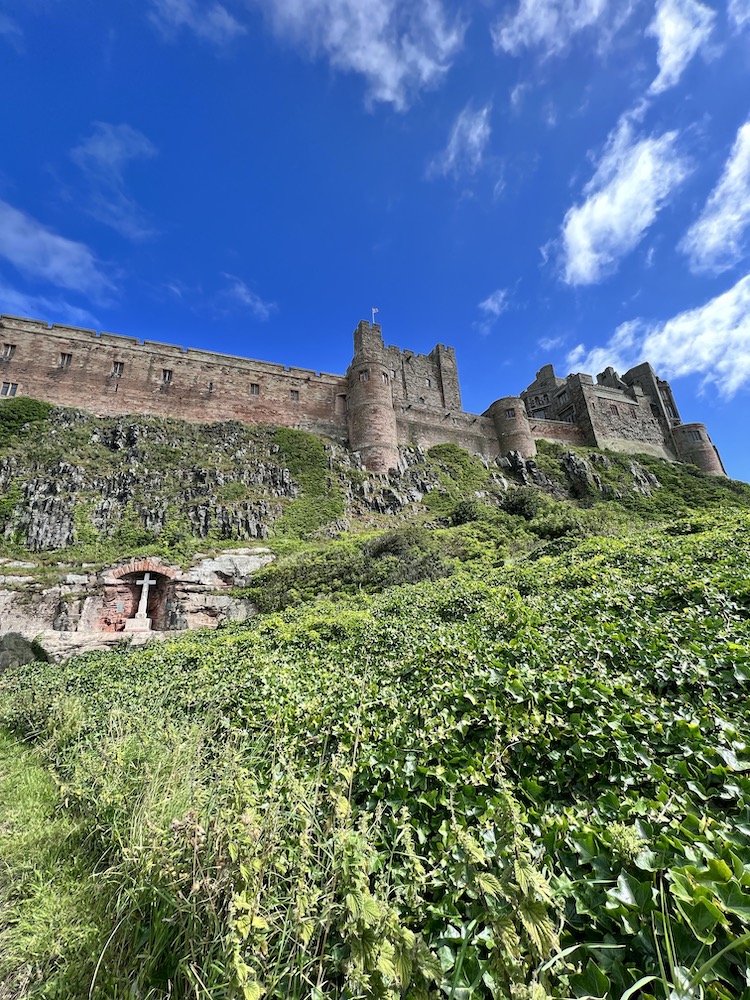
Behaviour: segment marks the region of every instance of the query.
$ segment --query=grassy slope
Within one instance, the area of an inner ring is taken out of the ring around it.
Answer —
[[[33,739],[64,783],[68,810],[93,830],[115,916],[100,920],[100,934],[113,934],[107,996],[186,996],[361,997],[620,996],[645,974],[676,981],[730,946],[705,975],[707,997],[744,998],[750,916],[750,761],[747,749],[750,612],[748,513],[694,517],[619,538],[563,539],[567,551],[492,569],[469,563],[453,578],[297,608],[211,635],[195,635],[130,654],[91,654],[58,668],[42,665],[2,680],[2,720]],[[655,980],[640,995],[666,996]],[[565,957],[544,967],[560,948]]]
[[[59,790],[53,778],[33,752],[5,734],[0,734],[0,945],[0,997],[7,1000],[38,992],[40,982],[45,982],[45,997],[85,996],[102,944],[100,937],[103,924],[102,899],[92,878],[94,859],[86,844],[87,822],[61,807]]]
[[[257,575],[252,594],[266,614],[248,624],[129,653],[91,654],[60,666],[41,664],[0,677],[0,723],[35,749],[7,740],[0,747],[0,998],[45,997],[103,997],[385,997],[620,997],[643,976],[654,976],[637,995],[662,997],[716,954],[703,986],[710,1000],[745,997],[750,897],[750,762],[744,740],[748,729],[750,488],[642,457],[664,486],[649,494],[635,491],[630,458],[607,454],[594,463],[606,491],[582,488],[575,504],[524,486],[507,491],[481,462],[447,445],[433,450],[417,472],[435,487],[403,516],[413,524],[376,535],[390,518],[347,511],[363,534],[302,543],[298,538],[341,514],[346,483],[364,479],[357,469],[330,467],[321,442],[300,432],[247,430],[249,452],[273,446],[302,489],[277,525],[278,563]],[[25,404],[0,418],[0,447],[22,465],[64,454],[81,470],[118,472],[166,455],[163,486],[210,457],[223,476],[222,504],[247,501],[247,484],[231,478],[237,459],[214,449],[215,432],[152,420],[131,447],[115,451],[91,443],[108,422],[65,416],[53,436],[38,433],[50,416]],[[199,539],[172,522],[165,538],[146,538],[132,517],[109,539],[85,529],[73,549],[43,558],[100,561],[132,554],[136,527],[142,549],[179,559],[223,540]],[[561,449],[547,446],[537,465],[561,489],[566,483]],[[0,497],[0,516],[9,517],[20,496]],[[6,554],[24,554],[12,540]]]

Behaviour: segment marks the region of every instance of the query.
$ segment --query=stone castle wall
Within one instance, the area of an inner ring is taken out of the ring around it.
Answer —
[[[48,327],[43,323],[4,316],[0,320],[0,383],[17,386],[16,393],[67,406],[82,407],[99,415],[138,413],[205,422],[236,419],[248,423],[300,427],[346,441],[346,381],[345,377],[214,353],[63,326]]]
[[[512,451],[533,457],[539,440],[648,453],[671,460],[691,461],[710,474],[725,475],[721,459],[702,424],[682,425],[670,386],[646,362],[620,376],[610,367],[596,379],[582,373],[559,379],[551,365],[544,366],[521,396],[503,396],[480,415],[463,412],[454,349],[438,344],[427,356],[384,344],[380,325],[360,321],[354,333],[354,357],[346,375],[337,375],[60,325],[50,326],[38,321],[4,316],[0,318],[0,396],[26,395],[61,405],[83,408],[100,415],[146,414],[203,422],[237,420],[246,423],[295,427],[332,437],[359,452],[368,470],[385,473],[399,463],[399,446],[451,443],[493,459]]]

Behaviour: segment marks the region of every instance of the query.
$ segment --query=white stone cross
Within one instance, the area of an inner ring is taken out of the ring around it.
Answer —
[[[156,580],[151,578],[149,573],[145,572],[142,580],[136,580],[136,585],[142,586],[142,591],[138,608],[135,617],[139,619],[143,619],[147,618],[147,609],[149,588],[156,585]]]

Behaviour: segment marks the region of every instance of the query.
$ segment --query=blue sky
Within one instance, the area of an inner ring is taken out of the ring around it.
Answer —
[[[441,341],[457,351],[465,409],[480,412],[498,396],[520,391],[551,360],[560,375],[649,361],[672,383],[684,420],[705,420],[732,476],[750,480],[747,420],[750,416],[750,0],[419,0],[143,0],[104,4],[85,0],[0,0],[0,127],[0,311],[341,373],[351,357],[351,330],[376,305],[387,342],[425,352]]]

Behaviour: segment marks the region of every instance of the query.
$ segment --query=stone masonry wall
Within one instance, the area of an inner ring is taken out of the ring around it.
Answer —
[[[536,441],[543,440],[551,442],[576,446],[584,446],[588,443],[582,430],[578,425],[562,421],[544,420],[530,418],[530,424],[531,432]]]
[[[396,407],[396,419],[399,442],[403,445],[415,445],[426,449],[436,444],[451,443],[477,454],[490,458],[497,458],[500,453],[499,444],[492,420],[485,417],[464,413],[457,413],[403,404]]]
[[[197,350],[60,326],[47,327],[44,323],[7,317],[0,318],[0,341],[12,349],[10,359],[0,361],[0,381],[17,386],[15,394],[31,396],[62,405],[83,407],[100,415],[139,413],[205,422],[234,419],[249,423],[300,427],[346,441],[346,381],[344,377]]]
[[[403,401],[439,409],[461,410],[461,400],[455,355],[452,349],[439,345],[426,356],[392,346],[386,347],[384,353],[386,366],[390,369],[393,386],[393,398],[397,404]]]

